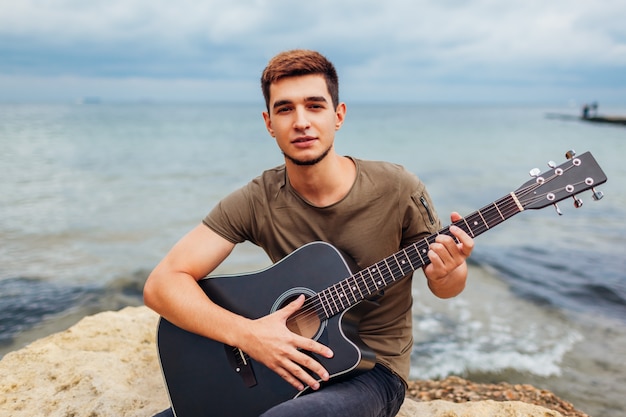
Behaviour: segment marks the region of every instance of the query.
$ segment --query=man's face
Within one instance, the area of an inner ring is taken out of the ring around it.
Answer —
[[[268,132],[275,138],[279,147],[287,159],[297,165],[312,165],[320,161],[329,153],[333,146],[335,133],[341,126],[345,116],[345,105],[341,102],[335,110],[324,79],[322,75],[305,75],[284,78],[270,85],[270,92],[269,111],[262,114],[264,118]]]

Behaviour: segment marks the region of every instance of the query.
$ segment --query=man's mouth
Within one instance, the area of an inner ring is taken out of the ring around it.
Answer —
[[[300,137],[293,140],[292,143],[296,144],[299,143],[307,143],[316,140],[316,138],[314,137],[307,136],[303,137]]]

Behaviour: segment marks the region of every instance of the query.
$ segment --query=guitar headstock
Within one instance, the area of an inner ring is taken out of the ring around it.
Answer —
[[[607,181],[606,176],[590,152],[586,152],[577,156],[573,151],[566,152],[567,161],[558,166],[552,162],[548,164],[551,169],[542,173],[537,169],[531,170],[530,174],[533,178],[525,183],[514,192],[521,206],[525,209],[540,209],[552,204],[556,207],[557,213],[561,213],[556,203],[568,198],[573,198],[575,207],[582,207],[582,200],[576,196],[587,190],[592,190],[594,200],[600,200],[603,196],[602,192],[595,190],[595,187]]]

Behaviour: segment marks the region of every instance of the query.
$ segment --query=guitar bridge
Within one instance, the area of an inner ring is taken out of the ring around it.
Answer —
[[[240,349],[232,346],[224,345],[226,356],[230,365],[237,374],[241,377],[243,382],[246,387],[250,388],[258,384],[252,366],[252,364],[248,355]]]

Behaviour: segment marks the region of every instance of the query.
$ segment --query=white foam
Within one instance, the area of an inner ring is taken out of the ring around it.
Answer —
[[[559,313],[516,297],[503,282],[483,269],[471,265],[467,289],[455,299],[441,300],[430,294],[420,274],[416,274],[414,286],[414,344],[411,373],[411,378],[430,379],[468,373],[483,372],[497,373],[509,369],[545,377],[562,374],[560,366],[564,356],[583,337],[574,325]]]

